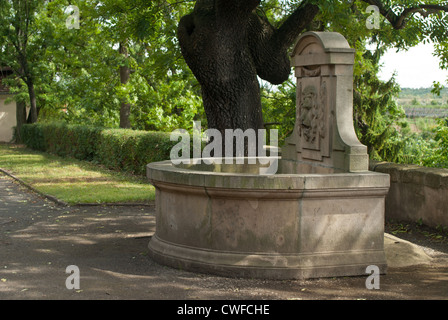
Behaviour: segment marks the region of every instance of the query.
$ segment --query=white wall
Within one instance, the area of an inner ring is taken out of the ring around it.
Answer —
[[[16,103],[13,101],[8,104],[5,104],[5,100],[10,96],[7,95],[0,95],[0,142],[10,142],[13,137],[13,127],[16,126]]]

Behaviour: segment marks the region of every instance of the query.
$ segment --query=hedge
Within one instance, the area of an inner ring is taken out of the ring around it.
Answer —
[[[73,157],[81,160],[94,161],[104,165],[111,169],[130,172],[135,174],[144,175],[146,164],[157,161],[170,160],[170,150],[178,141],[170,142],[170,133],[139,131],[125,129],[110,129],[80,125],[70,125],[62,123],[37,123],[23,125],[21,129],[22,142],[31,149],[52,153],[64,157]]]

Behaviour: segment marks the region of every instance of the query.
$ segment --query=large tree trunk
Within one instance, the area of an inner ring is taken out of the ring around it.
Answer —
[[[37,122],[38,116],[36,97],[33,80],[30,76],[29,77],[28,75],[26,84],[27,84],[30,102],[30,110],[27,121],[29,123],[33,123]]]
[[[21,133],[21,128],[26,122],[26,105],[24,102],[20,101],[21,102],[16,102],[16,132],[15,137],[16,143],[20,143],[22,142]]]
[[[255,11],[261,0],[197,0],[193,13],[182,18],[178,28],[178,37],[184,58],[202,87],[203,102],[208,122],[208,128],[218,129],[223,135],[225,129],[263,129],[263,121],[259,86],[257,75],[273,84],[279,84],[288,79],[291,69],[287,51],[308,23],[312,21],[319,9],[305,1],[285,22],[279,29],[274,29],[265,18],[260,17]]]
[[[121,103],[120,114],[120,125],[119,123],[120,128],[131,128],[130,117],[130,113],[131,105],[125,98]],[[120,80],[121,84],[127,84],[130,78],[130,68],[126,65],[122,65],[124,66],[120,66]],[[119,47],[119,51],[124,57],[126,59],[128,58],[127,41],[123,42],[120,42]]]

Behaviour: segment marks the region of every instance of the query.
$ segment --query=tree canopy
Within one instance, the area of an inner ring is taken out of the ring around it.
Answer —
[[[183,57],[178,38],[178,22],[203,4],[229,4],[235,1],[203,0],[193,1],[159,0],[150,1],[68,0],[39,1],[25,0],[0,0],[0,65],[13,67],[16,75],[8,82],[17,97],[33,108],[28,121],[63,120],[74,123],[86,123],[110,127],[120,127],[123,105],[127,106],[128,126],[134,129],[171,131],[177,128],[191,129],[193,120],[201,120],[205,129],[208,119],[203,104],[203,89]],[[441,68],[448,68],[448,41],[446,37],[448,2],[432,0],[359,0],[347,1],[325,0],[292,1],[280,0],[250,0],[235,3],[247,3],[264,26],[278,35],[277,40],[288,38],[286,52],[301,32],[309,30],[341,32],[356,51],[355,76],[355,127],[363,143],[367,144],[371,151],[383,156],[398,146],[386,146],[394,140],[384,138],[395,134],[394,124],[402,113],[394,101],[399,89],[393,78],[386,82],[378,80],[379,58],[388,49],[404,50],[422,42],[433,42],[436,49],[434,53],[441,59]],[[264,125],[278,128],[283,138],[288,134],[294,121],[295,85],[287,75],[275,80],[267,73],[269,60],[258,65],[258,81],[262,83],[261,98]],[[67,19],[74,13],[67,9],[71,4],[79,8],[79,28],[67,28]],[[378,19],[373,29],[366,24],[370,19]],[[368,6],[376,6],[380,14],[368,10]],[[435,91],[443,85],[435,83]],[[263,78],[275,84],[261,82]],[[123,78],[121,71],[128,75]]]

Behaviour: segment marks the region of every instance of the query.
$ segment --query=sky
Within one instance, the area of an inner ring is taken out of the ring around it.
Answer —
[[[396,79],[399,85],[403,88],[427,88],[431,87],[434,81],[438,81],[445,86],[448,79],[448,70],[441,70],[439,67],[439,58],[432,56],[433,48],[432,44],[421,44],[408,50],[396,53],[395,50],[390,50],[382,57],[381,62],[383,66],[379,75],[380,80],[389,80],[395,69],[396,73],[397,71]]]

